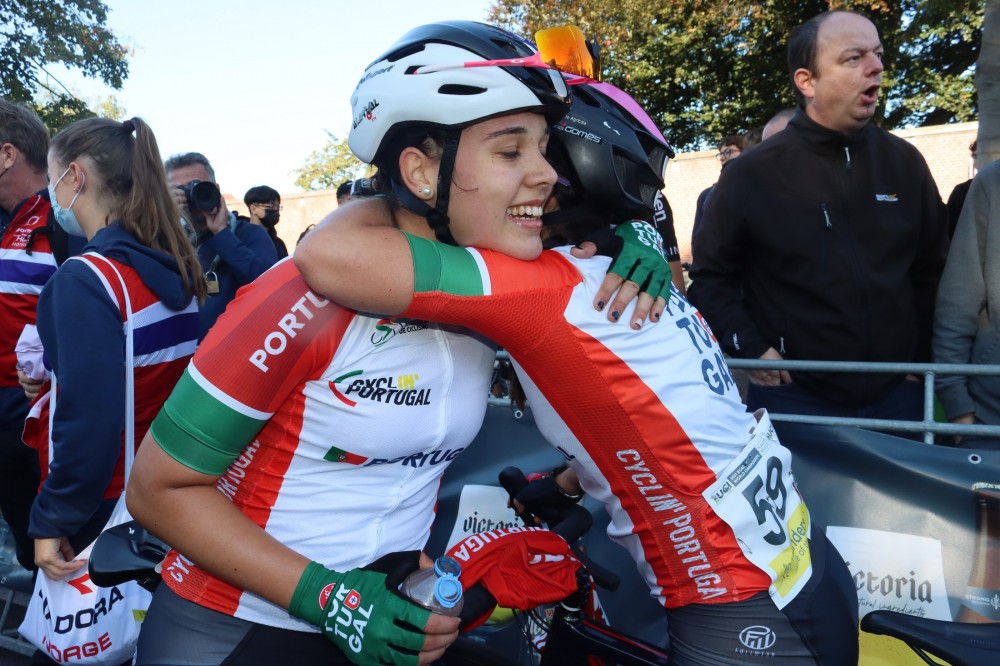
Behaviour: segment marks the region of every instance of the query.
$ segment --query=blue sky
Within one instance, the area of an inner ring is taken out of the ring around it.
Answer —
[[[114,93],[129,115],[143,117],[154,130],[163,156],[194,150],[204,153],[213,164],[222,190],[240,198],[249,187],[265,183],[284,193],[295,193],[293,169],[300,167],[310,153],[326,144],[324,129],[344,138],[350,126],[350,94],[365,67],[411,27],[439,20],[454,19],[485,20],[490,0],[367,0],[353,2],[310,0],[174,0],[168,3],[133,0],[104,0],[109,9],[108,26],[126,43],[134,47],[129,76],[121,92],[55,68],[52,72],[86,100]]]

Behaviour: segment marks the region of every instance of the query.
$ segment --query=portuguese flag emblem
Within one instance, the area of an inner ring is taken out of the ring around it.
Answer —
[[[324,456],[324,459],[331,462],[337,462],[358,465],[365,463],[369,460],[367,457],[357,455],[336,447],[331,447]]]

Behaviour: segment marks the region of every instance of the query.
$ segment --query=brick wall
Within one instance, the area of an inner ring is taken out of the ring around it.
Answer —
[[[896,131],[897,135],[909,141],[922,153],[928,164],[943,199],[946,200],[955,185],[969,178],[970,159],[968,145],[976,138],[978,123],[972,122]],[[665,176],[666,186],[664,190],[674,213],[676,230],[683,261],[690,261],[690,239],[698,193],[718,180],[719,164],[713,150],[679,154],[669,162]],[[335,189],[282,195],[283,212],[277,230],[291,252],[303,230],[322,219],[337,207]],[[226,198],[231,210],[247,215],[246,208],[241,199],[227,193]]]
[[[337,207],[335,189],[281,195],[282,211],[280,220],[276,228],[279,236],[285,243],[291,254],[302,232],[311,225],[317,223]],[[242,215],[249,216],[247,209],[241,198],[227,193],[225,196],[229,209]]]

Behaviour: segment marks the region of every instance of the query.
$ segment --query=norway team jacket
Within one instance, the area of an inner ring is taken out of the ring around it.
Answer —
[[[799,110],[787,129],[743,155],[724,171],[711,198],[698,239],[699,252],[692,273],[699,306],[727,353],[742,358],[757,358],[771,346],[788,359],[881,362],[930,361],[930,342],[936,291],[947,253],[946,221],[938,190],[921,154],[907,142],[869,124],[850,138],[820,126]],[[898,375],[799,373],[792,378],[805,388],[835,403],[862,405],[878,400],[900,380]]]

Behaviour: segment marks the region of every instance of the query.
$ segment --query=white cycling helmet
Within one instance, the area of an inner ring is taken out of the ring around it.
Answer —
[[[414,197],[399,183],[392,183],[392,189],[403,206],[427,217],[441,241],[454,243],[448,230],[447,207],[452,171],[460,133],[464,127],[491,118],[526,111],[542,113],[553,123],[569,109],[569,89],[559,71],[538,67],[527,67],[508,62],[503,65],[464,67],[463,63],[529,58],[537,52],[530,42],[497,27],[470,21],[452,21],[424,25],[411,30],[366,69],[351,97],[353,119],[348,141],[352,152],[360,159],[393,173],[394,152],[405,146],[400,142],[424,131],[441,131],[445,137],[435,209]]]

